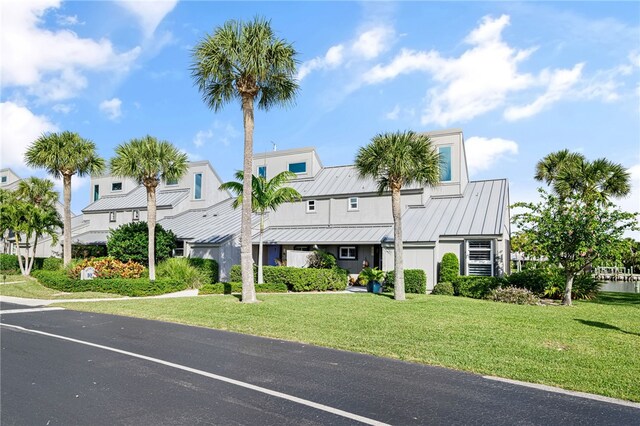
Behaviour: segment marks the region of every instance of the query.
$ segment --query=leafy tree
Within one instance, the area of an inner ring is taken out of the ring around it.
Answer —
[[[251,200],[252,211],[260,214],[260,220],[258,266],[258,284],[263,284],[263,247],[264,217],[265,213],[269,210],[275,211],[283,203],[295,201],[301,199],[301,195],[294,189],[285,185],[292,179],[296,177],[295,173],[287,171],[280,173],[269,180],[261,176],[252,175],[252,202]],[[234,202],[234,208],[241,206],[243,201],[243,185],[242,181],[244,177],[243,171],[238,171],[235,176],[237,180],[223,183],[219,189],[229,190],[236,194],[237,198]]]
[[[517,203],[513,206],[527,210],[514,216],[514,223],[530,237],[529,242],[534,247],[553,264],[560,264],[563,268],[566,281],[563,298],[563,305],[571,305],[571,292],[574,279],[597,259],[601,257],[606,257],[619,250],[623,233],[627,230],[638,229],[637,214],[622,212],[610,202],[602,201],[595,203],[583,199],[582,194],[568,193],[563,197],[540,190],[542,201],[538,203]]]
[[[188,170],[187,155],[181,152],[177,148],[167,141],[159,141],[153,137],[148,135],[140,139],[133,139],[116,147],[116,155],[110,162],[112,175],[133,178],[146,187],[147,197],[148,256],[149,280],[155,280],[155,263],[156,257],[155,252],[156,208],[156,189],[161,181],[180,179]]]
[[[78,134],[67,131],[63,132],[44,134],[29,146],[25,154],[25,161],[28,166],[33,167],[45,168],[51,176],[58,179],[62,177],[63,183],[64,211],[63,216],[63,235],[64,239],[63,258],[65,267],[71,260],[71,181],[73,175],[83,176],[101,173],[105,167],[105,161],[97,155],[96,146],[92,141],[83,138]]]
[[[132,222],[121,226],[111,231],[107,240],[107,250],[109,256],[123,262],[134,261],[143,264],[149,264],[149,241],[148,224],[144,222]],[[155,248],[154,246],[155,261],[159,262],[170,257],[174,248],[176,247],[176,236],[172,231],[166,230],[160,225],[156,223],[155,230]]]
[[[370,144],[360,148],[356,156],[355,165],[361,177],[370,177],[377,181],[380,195],[386,190],[391,191],[392,211],[394,226],[394,269],[396,273],[396,279],[394,287],[394,299],[399,300],[405,300],[405,289],[403,267],[402,235],[401,218],[401,190],[403,186],[415,183],[434,186],[440,182],[440,157],[427,136],[417,134],[412,131],[379,134],[373,138]]]
[[[293,102],[298,86],[295,79],[296,63],[296,52],[291,44],[276,37],[269,22],[259,17],[250,22],[229,20],[215,30],[213,35],[208,35],[197,44],[193,52],[192,74],[206,104],[217,112],[234,99],[240,100],[243,114],[244,136],[243,193],[241,236],[241,258],[243,287],[241,300],[246,303],[257,303],[252,268],[251,218],[252,166],[254,119],[254,102],[258,100],[258,108],[267,110],[276,105],[287,105]]]

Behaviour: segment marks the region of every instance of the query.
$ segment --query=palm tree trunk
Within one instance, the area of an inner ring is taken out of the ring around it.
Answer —
[[[392,213],[394,224],[394,272],[395,276],[394,291],[394,299],[401,301],[405,300],[405,286],[404,279],[403,256],[402,228],[401,221],[401,203],[400,188],[392,187]]]
[[[264,221],[264,213],[261,213],[260,218],[260,224],[259,243],[258,266],[258,284],[264,284],[263,275],[263,243]]]
[[[567,272],[565,272],[566,278],[565,289],[562,302],[563,305],[570,306],[572,305],[571,295],[572,289],[572,285],[574,280],[574,276],[573,273]]]
[[[29,257],[28,250],[27,248],[27,258],[26,271],[26,275],[29,275],[33,267],[33,265],[36,255],[36,250],[38,241],[38,237],[37,232],[34,239],[32,253]]]
[[[63,176],[64,217],[63,228],[63,235],[64,239],[63,246],[63,261],[65,267],[70,263],[72,250],[71,249],[71,175],[65,174]]]
[[[156,215],[156,197],[155,186],[147,186],[147,211],[148,215],[147,219],[148,231],[148,260],[149,278],[151,281],[155,281],[155,237]]]
[[[242,103],[244,131],[244,148],[243,181],[242,218],[241,227],[241,254],[242,290],[242,303],[253,303],[257,302],[254,283],[251,232],[252,198],[252,166],[253,144],[254,116],[254,101],[253,96],[243,94]]]
[[[26,277],[27,274],[25,270],[26,262],[23,265],[23,262],[21,253],[20,242],[19,232],[18,231],[14,231],[15,238],[16,250],[19,266],[22,275]]]

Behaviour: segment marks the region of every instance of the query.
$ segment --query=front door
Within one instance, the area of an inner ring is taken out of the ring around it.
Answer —
[[[267,248],[267,265],[273,266],[277,266],[276,259],[280,259],[281,261],[281,246],[279,245],[268,245]]]

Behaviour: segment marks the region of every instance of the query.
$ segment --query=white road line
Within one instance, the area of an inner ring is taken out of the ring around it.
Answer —
[[[369,425],[382,426],[389,426],[388,424],[352,413],[304,399],[237,380],[167,361],[123,350],[93,343],[37,330],[28,329],[20,326],[5,324],[0,324],[0,326],[59,339],[105,350],[141,359],[196,374],[216,380],[252,390],[307,406]]]
[[[25,313],[34,312],[53,311],[60,310],[64,310],[64,308],[58,307],[45,307],[41,308],[28,308],[16,309],[4,310],[0,311],[0,315],[8,314]]]
[[[619,399],[603,396],[581,392],[573,391],[551,386],[520,381],[498,377],[492,376],[483,376],[485,379],[503,382],[516,385],[533,388],[541,390],[583,398],[625,406],[636,408],[640,408],[640,403],[636,403]]]

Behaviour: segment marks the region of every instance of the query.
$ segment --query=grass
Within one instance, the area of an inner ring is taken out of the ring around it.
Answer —
[[[596,301],[579,301],[572,307],[550,306],[522,306],[457,297],[409,295],[407,302],[396,302],[387,297],[368,294],[348,294],[321,295],[300,294],[296,295],[260,295],[260,304],[242,305],[235,296],[217,296],[186,298],[63,304],[66,308],[169,321],[295,341],[380,356],[539,383],[640,402],[640,356],[640,295],[604,294]]]
[[[0,295],[25,298],[53,300],[72,299],[114,298],[122,297],[116,294],[110,294],[95,292],[78,292],[70,293],[48,288],[43,286],[36,280],[30,277],[26,278],[21,275],[6,275],[1,282],[0,287]]]

